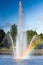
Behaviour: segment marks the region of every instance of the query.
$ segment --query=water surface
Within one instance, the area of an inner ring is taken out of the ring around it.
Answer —
[[[27,59],[20,61],[15,61],[14,58],[13,60],[11,56],[4,56],[6,55],[2,56],[1,54],[0,59],[0,65],[43,65],[43,56],[31,56],[31,59]]]

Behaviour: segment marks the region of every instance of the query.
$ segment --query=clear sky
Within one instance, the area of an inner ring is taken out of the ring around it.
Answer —
[[[43,0],[21,0],[22,4],[23,8],[23,17],[24,21],[23,19],[24,24],[25,28],[24,26],[25,30],[29,29],[27,30],[32,30],[30,29],[35,30],[39,33],[41,33],[42,32],[43,34]],[[9,29],[10,30],[11,25],[14,24],[18,24],[18,16],[19,6],[19,2],[20,0],[0,0],[0,29],[4,29],[6,33]]]

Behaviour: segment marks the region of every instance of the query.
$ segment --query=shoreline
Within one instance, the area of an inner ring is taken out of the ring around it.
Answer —
[[[43,56],[43,49],[39,49],[32,51],[32,55],[37,55],[35,56],[39,55],[41,56],[42,54]]]
[[[13,50],[11,49],[0,49],[0,55],[12,55],[13,54]],[[43,55],[43,49],[37,50],[39,49],[32,51],[32,55]]]
[[[13,54],[13,50],[11,49],[0,49],[0,55],[12,55]]]

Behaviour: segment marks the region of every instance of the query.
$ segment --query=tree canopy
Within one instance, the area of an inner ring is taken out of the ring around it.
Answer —
[[[28,30],[26,32],[27,36],[27,38],[28,44],[29,44],[31,40],[34,35],[37,35],[37,32],[36,31]]]
[[[16,40],[17,30],[17,25],[13,24],[11,27],[11,28],[10,32],[15,43]]]
[[[5,34],[4,30],[0,30],[0,48],[4,47],[3,46],[2,41],[5,35]]]
[[[4,30],[0,30],[0,43],[1,43],[5,35],[5,34]]]

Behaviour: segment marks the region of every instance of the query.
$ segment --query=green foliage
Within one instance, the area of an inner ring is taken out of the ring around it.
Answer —
[[[2,41],[5,35],[5,34],[4,30],[0,30],[0,48],[4,47],[3,46],[3,45]]]
[[[42,33],[38,36],[40,36],[42,42],[43,40],[43,34]]]
[[[37,35],[37,32],[36,31],[28,30],[26,32],[27,36],[27,38],[28,44],[29,44],[31,40],[34,35]]]
[[[4,30],[0,30],[0,43],[1,43],[5,35],[5,34]]]
[[[17,25],[13,24],[11,27],[11,28],[10,32],[15,43],[16,40],[17,30]]]
[[[3,46],[2,40],[5,38],[3,37],[7,35],[6,40],[7,38],[9,45],[8,44],[8,48],[11,43],[11,40],[9,38],[9,34],[8,36],[9,32],[12,36],[14,43],[15,46],[16,44],[15,45],[16,40],[17,30],[17,25],[13,24],[11,27],[10,32],[9,31],[6,35],[4,31],[5,30],[0,30],[0,48],[4,47]],[[38,35],[36,31],[31,30],[27,30],[26,32],[27,36],[27,40],[28,42],[27,43],[29,44],[34,35]],[[39,37],[40,35],[40,40],[43,45],[43,34],[41,32],[40,34]],[[39,48],[41,46],[39,45],[36,47]],[[10,42],[10,43],[9,44],[9,42]]]
[[[35,50],[38,49],[43,49],[43,43],[38,44],[35,48]]]

